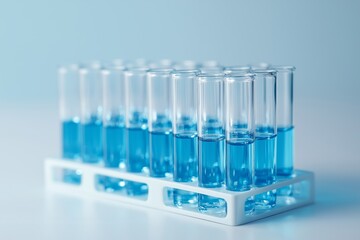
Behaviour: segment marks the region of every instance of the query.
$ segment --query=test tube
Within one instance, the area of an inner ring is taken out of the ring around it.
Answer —
[[[254,108],[254,74],[240,72],[225,76],[225,104],[226,138],[226,189],[232,191],[246,191],[250,190],[252,186],[253,174],[254,149],[255,133]],[[245,201],[245,212],[248,213],[253,212],[255,208],[253,196]]]
[[[80,106],[79,73],[79,66],[75,64],[71,64],[73,65],[60,67],[58,70],[59,94],[60,116],[62,131],[62,158],[74,161],[81,158],[81,142],[80,119]],[[81,172],[77,170],[64,169],[63,174],[63,181],[69,183],[80,184],[81,180]]]
[[[149,134],[150,156],[150,176],[155,177],[159,177],[172,176],[173,172],[173,144],[172,121],[172,109],[171,86],[171,75],[172,69],[164,68],[157,69],[152,69],[147,72],[148,94],[149,118]]]
[[[174,145],[174,174],[173,179],[177,182],[191,182],[198,178],[198,148],[197,125],[197,108],[196,75],[199,70],[177,70],[172,73],[173,95],[173,123]],[[193,205],[197,203],[197,194],[185,191],[175,190],[173,194],[174,204],[176,206],[181,207],[185,205]]]
[[[277,174],[279,176],[288,177],[293,174],[293,163],[294,155],[293,136],[294,132],[293,115],[293,79],[294,75],[295,67],[291,66],[276,66],[272,68],[277,69],[277,162],[276,160]]]
[[[103,92],[103,119],[104,155],[103,157],[104,161],[104,166],[110,168],[125,168],[126,149],[125,124],[125,99],[124,66],[118,64],[116,65],[110,65],[102,70]],[[107,177],[102,177],[100,183],[106,191],[119,191],[125,186],[125,182],[117,178]]]
[[[223,82],[224,74],[222,73],[205,73],[199,74],[197,78],[198,84],[198,120],[199,154],[198,152],[199,170],[198,183],[200,187],[211,188],[221,187],[224,179],[224,139],[223,106]],[[199,211],[219,214],[223,214],[226,209],[226,202],[222,199],[201,194],[198,194],[198,205]]]
[[[102,106],[102,91],[101,70],[101,66],[97,61],[85,67],[81,68],[80,73],[80,85],[81,107],[81,121],[82,141],[81,154],[83,162],[88,163],[97,163],[101,161],[103,156],[102,114],[103,111]]]
[[[268,69],[258,69],[253,72],[256,73],[254,86],[255,96],[255,122],[256,126],[255,139],[255,162],[254,183],[256,187],[263,187],[274,183],[276,174],[276,138],[277,134],[276,119],[276,71]],[[270,208],[275,206],[276,202],[276,191],[270,191],[265,193],[257,195],[255,196],[256,205],[260,208]]]
[[[131,68],[125,71],[126,97],[126,114],[127,144],[126,170],[130,172],[147,172],[148,164],[148,120],[147,116],[148,112],[147,105],[147,93],[146,74],[147,68],[139,67],[141,68]]]
[[[127,143],[125,167],[128,172],[137,173],[143,172],[148,174],[149,168],[148,119],[147,96],[147,92],[146,73],[149,68],[143,67],[136,67],[134,68],[130,68],[125,71],[126,120],[126,143]],[[146,184],[130,182],[126,182],[126,189],[128,194],[136,196],[145,194],[147,190]]]

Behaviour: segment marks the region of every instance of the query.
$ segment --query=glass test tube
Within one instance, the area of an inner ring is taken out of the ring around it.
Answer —
[[[294,136],[293,111],[293,78],[295,67],[291,66],[277,66],[273,68],[277,70],[277,119],[276,117],[277,125],[277,162],[276,160],[277,175],[280,176],[290,177],[293,173],[294,145],[293,141]]]
[[[125,98],[124,67],[118,64],[107,67],[102,70],[103,92],[103,121],[104,153],[103,157],[104,161],[104,166],[110,168],[125,168],[126,149],[125,116]],[[100,177],[100,183],[106,191],[119,191],[125,186],[125,182],[116,178],[108,177]]]
[[[149,118],[149,134],[150,156],[150,175],[153,177],[159,177],[172,176],[173,172],[173,145],[172,122],[172,111],[171,82],[171,75],[172,69],[163,68],[159,69],[152,69],[147,72],[148,94]]]
[[[232,191],[246,191],[250,190],[252,186],[253,174],[254,150],[255,132],[254,109],[254,74],[244,73],[234,73],[225,77],[225,104],[226,138],[226,189]],[[253,198],[249,198],[245,203],[245,212],[249,213],[253,211],[255,206]]]
[[[120,167],[124,168],[124,164],[126,156],[125,135],[125,91],[124,72],[125,68],[119,65],[117,66],[112,66],[102,70],[103,90],[103,113],[104,135],[104,163],[105,167],[116,168]]]
[[[271,70],[260,69],[258,70],[254,70],[255,76],[255,122],[256,126],[255,141],[255,163],[254,182],[255,186],[260,187],[270,185],[275,182],[276,170],[275,166],[276,160],[276,138],[277,134],[276,119],[276,70]],[[258,207],[269,208],[274,207],[276,203],[276,191],[271,191],[256,196],[255,200]]]
[[[81,142],[80,119],[80,105],[79,72],[79,65],[73,64],[66,67],[60,67],[58,71],[60,116],[62,131],[62,158],[73,160],[80,159],[81,153]],[[81,171],[66,169],[63,172],[63,181],[69,183],[80,184],[81,180]]]
[[[125,167],[128,172],[138,173],[141,172],[148,173],[149,162],[148,125],[147,91],[146,74],[148,68],[142,67],[128,68],[125,72],[126,120],[126,141],[127,145]],[[145,184],[129,182],[126,185],[127,194],[132,195],[141,195],[146,193],[147,189]]]
[[[213,73],[211,74],[201,74],[197,76],[198,86],[198,122],[199,152],[198,158],[199,164],[199,171],[198,182],[200,187],[211,188],[221,187],[224,179],[224,140],[223,105],[223,83],[224,73]],[[222,199],[199,194],[198,199],[198,204],[199,210],[203,212],[222,213],[225,211],[225,201]]]
[[[102,124],[102,90],[101,71],[101,67],[99,63],[95,62],[81,69],[80,72],[80,85],[81,107],[81,119],[82,141],[81,154],[83,162],[88,163],[96,163],[102,160],[103,154],[103,147]]]
[[[198,148],[197,125],[197,100],[196,75],[199,70],[178,70],[172,73],[173,95],[173,123],[174,145],[174,173],[173,180],[179,182],[190,182],[195,180],[198,175]],[[188,204],[193,205],[197,203],[197,194],[188,192],[188,191],[175,190],[173,194],[174,205],[180,207]]]

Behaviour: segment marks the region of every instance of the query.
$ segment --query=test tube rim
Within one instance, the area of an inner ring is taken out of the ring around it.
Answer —
[[[199,63],[199,64],[201,68],[212,68],[221,67],[221,64],[216,60],[205,60]]]
[[[227,72],[231,73],[233,71],[244,71],[242,72],[249,71],[249,72],[253,69],[249,66],[243,65],[232,65],[228,66],[224,66],[224,71],[227,75]]]
[[[185,60],[181,60],[177,61],[174,62],[175,67],[177,65],[186,64],[184,65],[189,64],[193,64],[194,66],[198,66],[199,64],[200,63],[194,60],[188,59]]]
[[[98,70],[102,68],[103,66],[103,65],[100,61],[96,60],[92,61],[79,64],[80,68],[83,69],[91,69]]]
[[[65,74],[69,72],[69,70],[74,71],[80,71],[78,70],[82,67],[79,66],[81,65],[76,63],[73,63],[69,64],[62,64],[58,66],[58,73],[61,74]]]
[[[103,70],[120,70],[125,71],[127,69],[125,65],[120,65],[119,63],[119,65],[112,63],[107,63],[109,64],[104,64],[102,68],[100,69]]]
[[[272,65],[266,62],[259,62],[261,63],[257,63],[249,64],[249,68],[250,67],[252,71],[262,69],[269,69],[271,66]]]
[[[277,72],[277,70],[273,69],[256,69],[251,71],[256,75],[261,75],[272,74],[276,74]]]
[[[111,71],[118,71],[125,72],[126,70],[125,66],[124,68],[113,67],[115,68],[109,68],[105,67],[101,69],[101,73],[104,77],[104,75],[107,76],[111,74]]]
[[[64,75],[62,74],[66,74],[68,71],[67,67],[62,65],[58,67],[58,73]]]
[[[140,66],[142,67],[135,66],[137,67],[129,67],[125,69],[125,71],[126,73],[137,72],[145,73],[150,69],[147,67]]]
[[[185,75],[189,75],[193,74],[196,75],[201,72],[199,71],[201,70],[195,69],[180,69],[178,70],[174,70],[171,74],[173,75],[171,76]]]
[[[280,71],[295,71],[296,69],[296,67],[291,65],[274,65],[272,66],[271,67],[271,68],[279,72]]]
[[[165,67],[167,68],[149,68],[147,72],[148,73],[164,73],[169,74],[175,70],[173,68],[169,68]]]
[[[202,72],[200,71],[197,76],[200,79],[214,79],[214,78],[216,79],[221,78],[221,79],[225,77],[225,72],[224,74],[221,70],[221,72],[214,72],[216,73],[210,72]]]
[[[93,61],[89,63],[79,64],[79,70],[78,70],[80,74],[81,75],[90,73],[89,72],[89,70],[101,71],[103,68],[103,66],[100,61]]]
[[[225,76],[225,80],[231,79],[235,81],[244,81],[248,80],[253,81],[256,75],[257,74],[251,73],[236,73],[235,75],[231,74],[226,74]]]

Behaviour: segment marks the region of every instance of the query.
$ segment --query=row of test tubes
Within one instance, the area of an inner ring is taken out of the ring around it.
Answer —
[[[102,164],[108,168],[120,168],[132,173],[143,173],[156,178],[171,178],[177,182],[188,182],[197,181],[200,187],[209,188],[225,188],[230,191],[244,191],[273,184],[277,179],[290,178],[293,174],[293,75],[295,68],[291,66],[272,66],[268,64],[224,67],[215,62],[200,64],[190,61],[175,63],[164,61],[157,63],[142,62],[128,63],[117,61],[111,64],[102,65],[98,62],[60,67],[59,72],[60,94],[60,113],[62,124],[62,158],[90,164]],[[224,210],[225,200],[218,198],[174,189],[172,196],[174,207],[195,207],[202,212],[220,213]],[[140,196],[146,193],[146,184],[134,182],[108,177],[99,178],[99,184],[107,191],[115,192],[125,190],[130,196]],[[245,211],[251,214],[256,208],[263,209],[274,208],[278,195],[291,195],[293,189],[289,188],[268,192],[249,198],[245,205]],[[63,174],[63,181],[74,184],[81,184],[81,172],[66,169]]]

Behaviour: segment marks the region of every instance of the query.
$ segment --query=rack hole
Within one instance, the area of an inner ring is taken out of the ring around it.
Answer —
[[[275,209],[286,207],[304,202],[310,200],[311,194],[310,195],[311,188],[311,184],[309,180],[303,180],[303,181],[272,190],[273,191],[265,191],[259,194],[252,196],[247,199],[253,199],[253,203],[251,211],[248,206],[245,201],[245,215],[257,215],[272,211]]]
[[[97,174],[96,176],[95,174],[95,189],[100,192],[104,192],[117,195],[129,197],[141,200],[146,201],[148,196],[148,185],[144,183],[135,181],[131,181],[126,179],[111,177],[110,176]]]
[[[207,195],[175,188],[164,187],[163,196],[163,201],[165,205],[171,207],[180,208],[184,210],[191,211],[218,217],[226,217],[227,211],[227,204],[224,199]]]
[[[80,170],[72,168],[56,167],[55,167],[51,170],[53,170],[53,180],[57,182],[62,182],[66,184],[75,185],[81,185],[82,179],[82,173]]]

